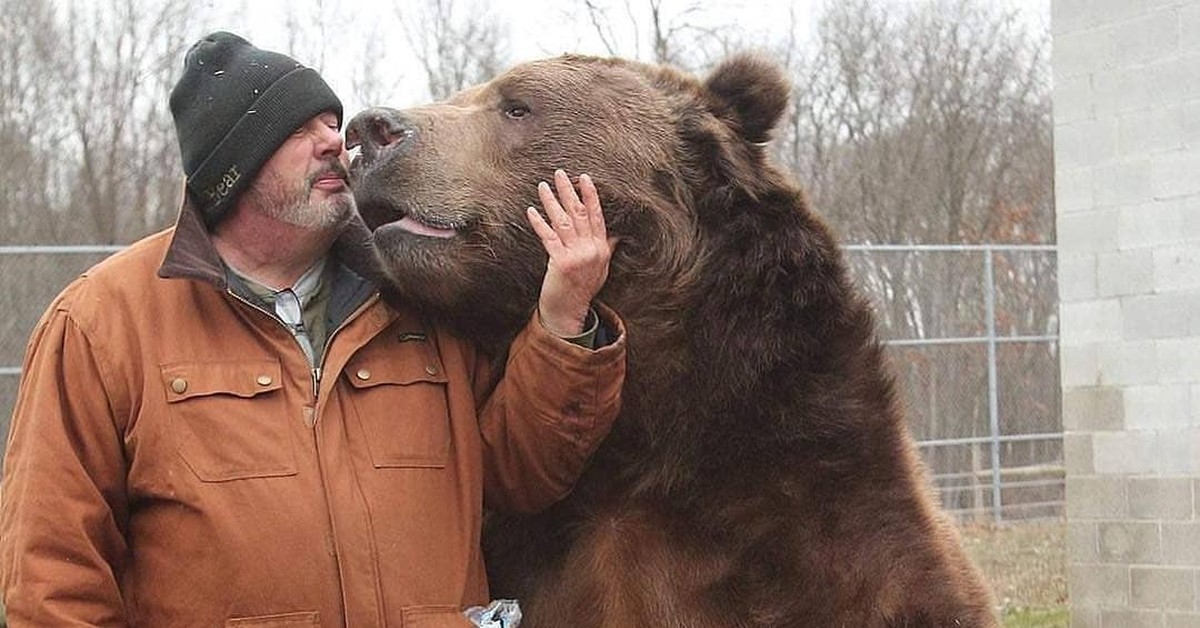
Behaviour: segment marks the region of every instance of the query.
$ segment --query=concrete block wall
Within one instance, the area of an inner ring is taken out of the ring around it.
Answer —
[[[1200,627],[1200,0],[1052,0],[1055,158],[1060,297],[1064,440],[1067,471],[1068,573],[1073,625],[1081,628]]]

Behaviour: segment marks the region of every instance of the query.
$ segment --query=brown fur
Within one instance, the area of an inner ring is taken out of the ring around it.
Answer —
[[[788,85],[776,67],[748,55],[728,60],[703,83],[673,70],[625,61],[568,56],[522,65],[447,102],[405,111],[374,110],[358,115],[347,134],[364,151],[353,167],[359,208],[373,228],[391,295],[452,323],[497,356],[533,310],[546,259],[521,210],[536,203],[534,184],[560,167],[590,173],[598,183],[610,232],[621,237],[601,299],[618,310],[628,328],[629,366],[621,416],[570,497],[534,517],[495,516],[485,532],[485,546],[494,596],[520,598],[529,628],[652,627],[889,627],[996,626],[987,589],[961,549],[955,530],[935,507],[876,340],[870,309],[853,288],[835,239],[809,208],[799,188],[768,160],[763,145],[787,104]],[[404,215],[461,230],[450,241],[418,237],[390,225]]]

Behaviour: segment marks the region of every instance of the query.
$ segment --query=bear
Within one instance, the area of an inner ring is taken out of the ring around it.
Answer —
[[[347,126],[347,146],[358,152],[351,166],[352,185],[371,248],[366,266],[389,295],[470,337],[502,367],[507,344],[533,314],[547,257],[522,210],[536,203],[535,185],[559,168],[589,173],[598,187],[609,234],[618,238],[607,282],[597,299],[617,311],[627,329],[628,373],[618,418],[568,497],[534,516],[490,513],[482,537],[493,597],[518,598],[524,612],[523,628],[728,627],[997,627],[991,595],[948,518],[938,507],[905,421],[868,302],[855,288],[833,233],[812,210],[801,187],[768,154],[772,132],[787,109],[791,87],[782,70],[763,55],[739,54],[724,60],[702,80],[672,67],[571,54],[525,63],[443,102],[402,110],[379,107],[360,112]]]

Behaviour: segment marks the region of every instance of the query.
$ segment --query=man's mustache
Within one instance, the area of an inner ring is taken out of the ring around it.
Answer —
[[[318,181],[331,175],[334,175],[341,179],[348,184],[349,182],[349,175],[347,170],[339,160],[335,158],[329,158],[325,163],[318,171],[308,177],[307,182],[310,188]]]

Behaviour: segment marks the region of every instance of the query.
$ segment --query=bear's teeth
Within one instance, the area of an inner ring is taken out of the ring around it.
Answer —
[[[457,234],[454,229],[433,227],[420,222],[409,216],[405,216],[395,224],[397,227],[405,231],[418,235],[440,238],[449,238]]]

